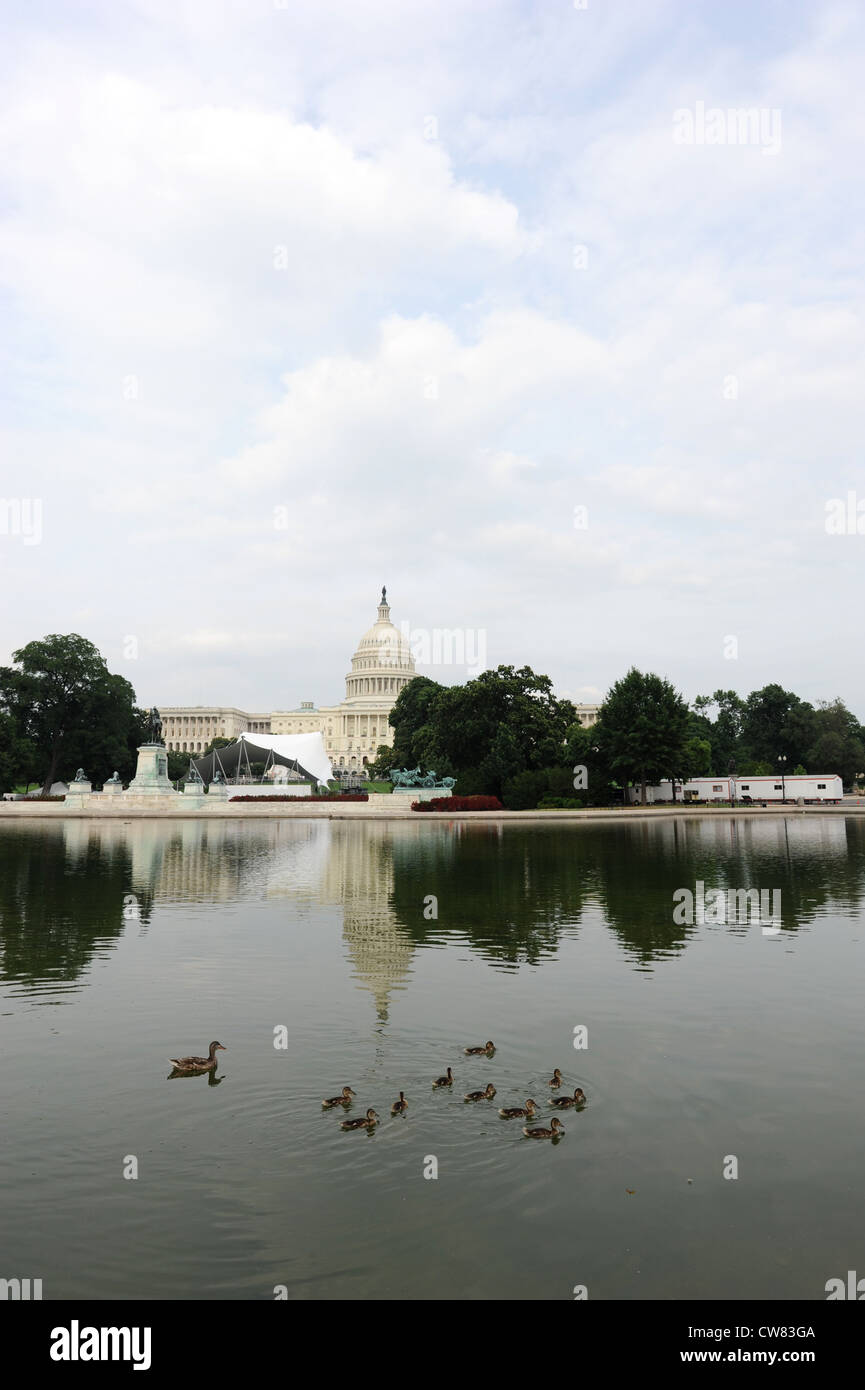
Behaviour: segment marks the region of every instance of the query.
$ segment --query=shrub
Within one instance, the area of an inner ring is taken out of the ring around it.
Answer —
[[[582,809],[585,804],[581,798],[569,797],[545,796],[538,802],[538,809]]]
[[[479,768],[468,768],[457,775],[453,795],[460,796],[491,795],[493,790],[493,786],[488,775],[484,774]]]
[[[510,810],[519,810],[534,809],[548,789],[547,772],[542,770],[532,771],[527,770],[518,774],[506,782],[503,789],[503,805]]]
[[[455,796],[436,798],[412,803],[411,807],[412,811],[442,811],[446,812],[461,811],[497,811],[505,809],[498,797],[481,795],[467,796]]]

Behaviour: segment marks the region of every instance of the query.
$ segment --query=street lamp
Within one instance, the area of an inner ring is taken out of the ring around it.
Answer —
[[[779,755],[777,759],[779,763],[782,777],[782,803],[786,803],[785,774],[785,766],[787,759],[786,755]]]

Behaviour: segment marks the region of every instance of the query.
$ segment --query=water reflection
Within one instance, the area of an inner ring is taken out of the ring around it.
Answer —
[[[407,988],[416,951],[461,939],[500,970],[540,964],[556,955],[562,941],[599,922],[611,932],[631,964],[645,969],[683,951],[699,927],[674,923],[673,892],[684,886],[781,889],[781,928],[792,937],[831,907],[845,917],[859,915],[865,880],[865,820],[844,817],[744,818],[716,816],[573,827],[459,823],[447,824],[299,821],[246,824],[235,822],[70,822],[5,826],[0,831],[0,977],[29,993],[82,981],[94,957],[109,957],[126,930],[146,931],[159,904],[288,900],[295,915],[325,905],[341,911],[343,942],[355,978],[370,992],[379,1023],[386,1023],[392,994]],[[751,928],[733,925],[718,930],[745,932]]]

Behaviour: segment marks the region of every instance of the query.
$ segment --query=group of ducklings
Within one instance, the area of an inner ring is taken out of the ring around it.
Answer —
[[[566,1132],[560,1120],[554,1115],[548,1127],[524,1127],[522,1132],[527,1138],[554,1139]],[[343,1120],[340,1125],[343,1130],[372,1130],[381,1121],[375,1109],[369,1108],[363,1117]],[[580,1087],[576,1087],[573,1095],[551,1096],[549,1105],[561,1110],[573,1107],[576,1111],[586,1104],[586,1095]],[[498,1114],[505,1119],[534,1119],[539,1108],[533,1099],[527,1099],[524,1107],[500,1108]],[[346,1110],[356,1094],[350,1086],[345,1085],[341,1094],[322,1101],[322,1108],[329,1109],[341,1106]],[[490,1082],[485,1088],[464,1094],[464,1102],[471,1103],[492,1099],[497,1094],[494,1085]],[[491,1040],[482,1045],[464,1048],[466,1056],[486,1055],[491,1058],[497,1049]],[[436,1089],[454,1086],[453,1070],[449,1065],[445,1074],[432,1081],[432,1088]],[[398,1099],[391,1105],[391,1115],[405,1114],[408,1107],[404,1092],[400,1090]],[[561,1069],[555,1068],[548,1084],[552,1091],[559,1090],[564,1082]]]

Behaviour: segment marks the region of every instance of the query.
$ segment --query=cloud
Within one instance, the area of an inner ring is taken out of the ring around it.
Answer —
[[[9,327],[0,376],[6,414],[4,495],[43,499],[44,543],[26,548],[0,536],[4,580],[19,596],[0,633],[4,648],[86,621],[109,655],[139,633],[141,697],[267,706],[338,698],[348,657],[387,577],[396,615],[421,626],[485,629],[493,659],[531,662],[571,688],[603,689],[634,661],[695,689],[780,680],[802,689],[819,677],[865,709],[836,595],[856,580],[855,538],[825,535],[825,500],[864,486],[855,446],[862,433],[861,191],[853,178],[865,123],[860,76],[865,24],[854,7],[789,4],[781,32],[769,8],[549,7],[512,0],[444,1],[422,15],[401,0],[252,9],[236,0],[96,4],[56,14],[50,34],[25,10],[9,25],[0,129],[0,277]],[[671,114],[696,104],[781,110],[783,146],[771,160],[756,146],[676,146]],[[817,678],[800,637],[811,630],[825,642]],[[723,634],[740,633],[740,663],[723,661]]]

